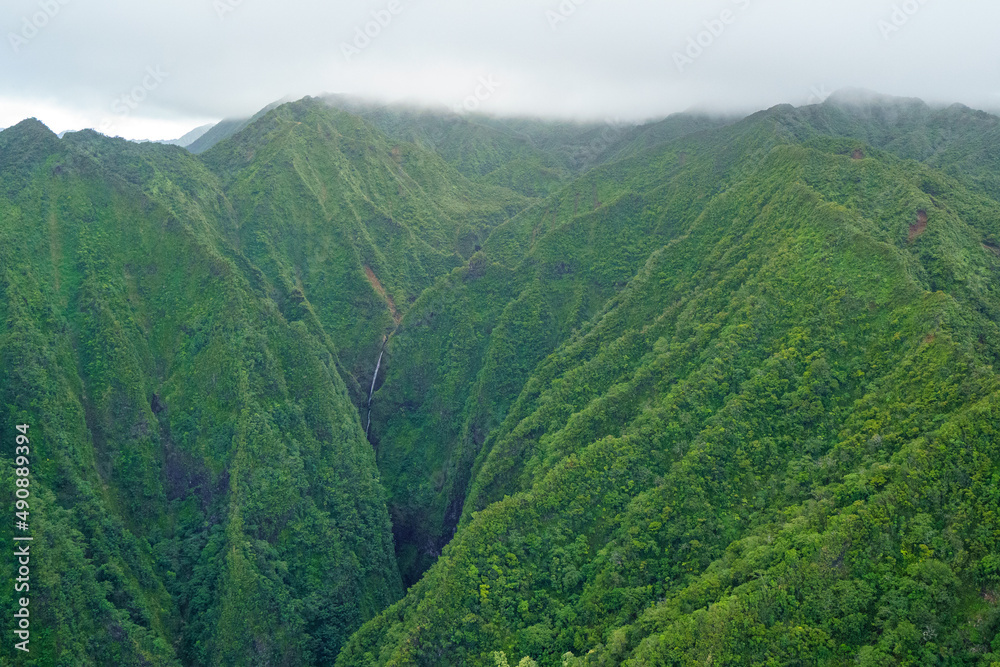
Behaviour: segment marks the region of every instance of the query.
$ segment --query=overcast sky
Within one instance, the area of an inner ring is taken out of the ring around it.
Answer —
[[[0,128],[34,115],[56,131],[93,127],[128,138],[168,139],[224,117],[246,117],[276,99],[331,92],[465,108],[500,114],[534,114],[601,119],[644,119],[700,106],[750,111],[785,102],[805,105],[843,87],[859,87],[936,102],[961,102],[979,108],[1000,109],[1000,43],[996,40],[1000,3],[992,0],[502,0],[3,0],[0,16]]]

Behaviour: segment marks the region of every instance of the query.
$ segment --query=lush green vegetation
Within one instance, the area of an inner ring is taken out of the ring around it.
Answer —
[[[302,99],[215,133],[224,138],[197,156],[176,147],[122,142],[86,132],[58,138],[34,120],[0,132],[0,431],[9,442],[18,423],[32,424],[32,654],[25,664],[50,665],[768,665],[1000,665],[1000,170],[996,152],[999,118],[960,107],[934,110],[920,102],[842,93],[813,108],[778,107],[738,121],[683,115],[639,127],[565,124],[378,108],[346,99]],[[13,489],[12,447],[4,447],[1,484]],[[4,595],[0,607],[8,629],[15,603]],[[13,570],[6,568],[0,585],[11,591]]]
[[[234,247],[239,223],[218,179],[186,151],[149,145],[137,146],[85,133],[59,141],[38,123],[28,121],[3,133],[3,222],[2,429],[12,434],[15,424],[30,423],[34,446],[31,520],[38,550],[32,583],[33,664],[303,664],[328,662],[356,626],[402,595],[388,518],[371,448],[339,372],[336,348],[308,303],[279,308],[276,287]],[[2,597],[6,624],[13,613],[13,598]],[[9,591],[13,570],[0,575]]]
[[[390,371],[378,396],[377,438],[393,516],[447,543],[459,507],[458,533],[407,597],[354,635],[337,664],[494,664],[494,651],[544,664],[985,664],[998,661],[996,492],[998,305],[998,206],[983,178],[991,169],[957,147],[962,127],[970,138],[989,120],[969,111],[950,134],[957,161],[978,164],[979,170],[916,162],[886,141],[876,148],[855,132],[834,132],[814,118],[834,115],[866,127],[867,115],[834,100],[820,108],[770,110],[734,125],[675,139],[597,168],[495,230],[479,258],[421,297],[390,344]],[[491,280],[519,293],[508,305],[470,306],[499,291]],[[895,128],[918,136],[924,120]],[[404,577],[414,555],[403,552]]]

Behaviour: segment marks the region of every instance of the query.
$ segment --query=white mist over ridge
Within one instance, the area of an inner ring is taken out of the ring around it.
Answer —
[[[1,16],[8,33],[0,58],[6,81],[0,97],[0,125],[7,126],[34,115],[58,131],[89,127],[126,138],[173,139],[214,119],[249,117],[272,100],[333,90],[388,103],[406,100],[453,109],[471,106],[481,113],[562,118],[642,120],[692,108],[747,112],[787,102],[798,105],[821,100],[838,87],[856,86],[933,101],[957,101],[977,108],[1000,109],[1000,94],[993,71],[1000,49],[992,37],[1000,15],[998,4],[974,0],[959,5],[913,0],[902,2],[846,0],[836,3],[803,3],[792,0],[733,0],[665,5],[647,0],[514,0],[470,6],[457,0],[376,0],[362,7],[303,0],[289,4],[231,1],[126,6],[107,0],[85,4],[61,0],[41,19],[37,0],[11,0]]]

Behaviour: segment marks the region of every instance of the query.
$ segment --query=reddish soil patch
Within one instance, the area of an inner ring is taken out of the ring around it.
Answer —
[[[864,158],[865,156],[862,150],[860,149],[855,149],[852,154],[852,159],[856,160],[860,160]]]
[[[394,321],[397,325],[401,322],[401,317],[398,313],[393,299],[387,292],[370,267],[364,265],[364,270],[368,280],[377,293],[386,300]]]
[[[996,605],[1000,599],[998,595],[997,591],[984,590],[982,594],[983,599],[991,604]]]
[[[998,256],[1000,256],[1000,247],[996,247],[989,244],[984,243],[983,245],[984,249],[988,250]]]
[[[911,225],[910,224],[908,240],[911,242],[920,236],[926,231],[928,223],[928,216],[925,210],[919,210],[917,216],[917,222]]]
[[[926,336],[923,341],[924,344],[929,344],[935,341],[937,336],[933,333],[932,333]]]

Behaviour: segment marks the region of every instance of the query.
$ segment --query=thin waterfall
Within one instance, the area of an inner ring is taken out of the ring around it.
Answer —
[[[371,411],[372,399],[377,378],[384,352],[386,339],[384,339],[373,377],[367,405],[368,413],[366,429],[366,438],[369,435],[371,422]]]

